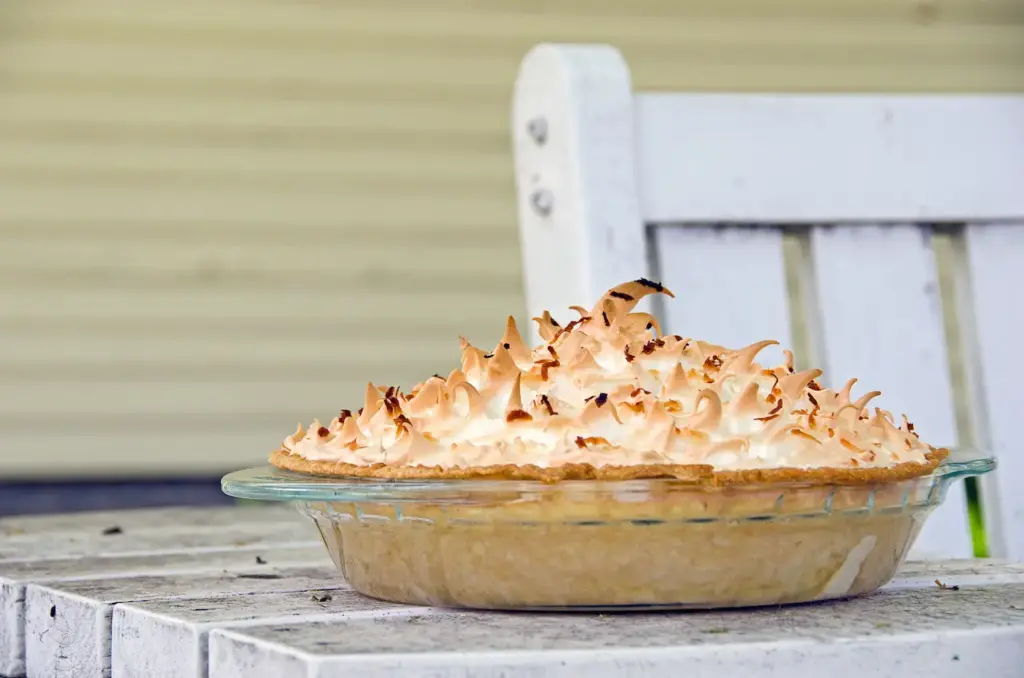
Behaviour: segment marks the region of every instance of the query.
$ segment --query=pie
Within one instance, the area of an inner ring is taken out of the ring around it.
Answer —
[[[529,350],[510,317],[496,349],[487,353],[463,340],[461,365],[446,376],[435,375],[408,390],[368,384],[363,407],[295,431],[270,458],[274,466],[301,473],[362,479],[438,481],[418,484],[442,493],[391,501],[379,494],[367,501],[305,502],[301,509],[315,520],[334,562],[357,591],[390,601],[448,606],[513,609],[624,609],[766,605],[851,596],[873,591],[891,578],[942,492],[932,473],[948,453],[922,442],[908,420],[869,405],[877,391],[854,396],[852,379],[837,391],[819,384],[820,370],[795,371],[790,352],[781,366],[763,367],[755,358],[772,340],[733,349],[662,332],[655,317],[635,310],[639,300],[654,293],[673,294],[659,284],[642,278],[608,290],[592,308],[574,307],[579,317],[562,325],[546,312],[536,320],[543,343]]]

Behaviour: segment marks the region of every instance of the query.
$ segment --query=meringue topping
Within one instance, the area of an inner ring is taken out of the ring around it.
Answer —
[[[572,463],[598,467],[648,464],[707,465],[717,470],[784,468],[878,468],[909,462],[923,463],[932,448],[921,441],[904,415],[899,426],[890,412],[867,406],[878,390],[853,398],[853,379],[838,391],[819,386],[820,369],[795,372],[789,351],[784,364],[766,369],[754,360],[762,348],[779,343],[768,339],[735,350],[678,335],[663,336],[654,316],[633,311],[639,300],[653,293],[674,294],[657,283],[643,279],[622,284],[606,292],[592,309],[573,307],[580,317],[562,325],[547,312],[535,319],[544,342],[530,351],[510,316],[497,347],[488,354],[462,338],[462,364],[445,378],[436,375],[405,392],[368,383],[363,406],[356,414],[344,410],[326,426],[315,420],[283,441],[284,450],[310,461],[460,468],[515,464],[549,468]]]

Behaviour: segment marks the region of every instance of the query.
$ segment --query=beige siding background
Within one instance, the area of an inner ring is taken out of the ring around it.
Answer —
[[[498,341],[505,314],[523,312],[508,125],[509,99],[518,61],[531,44],[543,40],[613,42],[625,50],[638,88],[716,90],[1024,91],[1024,4],[1018,0],[454,0],[180,0],[37,0],[0,4],[0,476],[217,471],[261,461],[298,420],[357,406],[367,379],[407,385],[454,364],[459,333],[485,345]]]

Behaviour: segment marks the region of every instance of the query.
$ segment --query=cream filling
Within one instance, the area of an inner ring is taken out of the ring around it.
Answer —
[[[550,467],[565,465],[708,464],[719,470],[781,468],[882,467],[904,462],[923,462],[930,448],[920,441],[905,417],[898,427],[890,413],[866,407],[877,391],[852,400],[853,379],[840,391],[820,388],[814,380],[821,374],[818,369],[795,374],[790,363],[765,369],[753,359],[772,340],[733,350],[677,336],[663,337],[651,315],[631,312],[640,298],[663,288],[644,280],[623,284],[606,293],[592,310],[578,309],[582,317],[563,328],[546,315],[537,319],[545,343],[527,350],[511,317],[502,340],[489,355],[464,341],[461,366],[446,377],[434,377],[406,392],[368,384],[363,408],[356,414],[344,411],[325,427],[315,421],[286,439],[282,447],[303,458],[366,465],[383,463],[447,468],[511,464]]]

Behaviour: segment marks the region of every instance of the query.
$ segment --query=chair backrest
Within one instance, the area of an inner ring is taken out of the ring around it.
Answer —
[[[530,316],[592,299],[621,280],[657,276],[678,295],[658,309],[666,331],[737,346],[770,337],[801,349],[807,364],[824,368],[829,385],[855,375],[866,390],[883,390],[879,405],[911,415],[923,438],[936,445],[985,448],[998,454],[1000,469],[980,483],[990,553],[1024,559],[1024,450],[1017,446],[1014,426],[1024,409],[1024,360],[1017,350],[1024,326],[1024,97],[633,93],[627,65],[616,48],[598,45],[539,45],[524,58],[514,92],[513,132],[527,303]],[[929,522],[915,546],[916,552],[968,557],[972,551],[964,489],[958,485]]]

